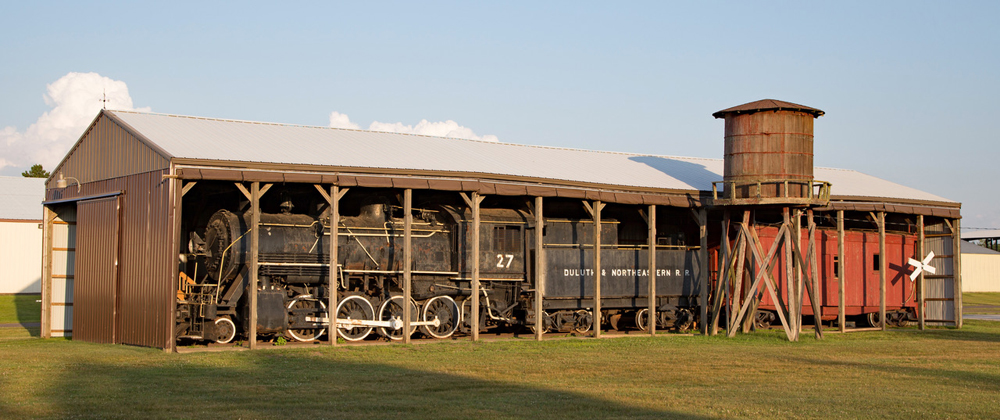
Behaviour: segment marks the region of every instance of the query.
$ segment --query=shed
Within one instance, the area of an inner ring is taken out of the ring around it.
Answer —
[[[963,282],[962,292],[1000,292],[1000,252],[963,240],[961,246]]]
[[[204,186],[227,187],[234,194],[252,184],[293,184],[322,190],[325,186],[466,192],[490,195],[601,200],[626,205],[651,205],[712,210],[713,184],[723,177],[723,160],[582,150],[354,130],[134,112],[102,110],[48,179],[46,187],[43,269],[43,336],[71,333],[78,340],[173,348],[176,297],[181,251],[187,247],[186,227],[200,203],[209,202]],[[960,216],[960,203],[849,169],[816,168],[814,177],[834,184],[826,211],[845,211],[862,216],[874,211],[896,213],[903,224],[910,215],[957,221]]]
[[[33,262],[41,260],[42,244],[42,204],[45,192],[45,180],[40,178],[10,177],[0,177],[0,294],[30,294],[41,293],[41,265]]]

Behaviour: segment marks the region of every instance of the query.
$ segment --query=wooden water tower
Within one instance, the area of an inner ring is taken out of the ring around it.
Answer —
[[[797,340],[801,326],[804,291],[808,292],[814,315],[819,313],[817,254],[815,246],[815,228],[812,207],[826,205],[829,201],[830,183],[813,180],[813,121],[824,114],[822,110],[782,101],[765,99],[718,111],[712,115],[725,120],[725,147],[724,180],[713,183],[713,205],[723,207],[724,213],[720,249],[718,280],[712,302],[710,322],[711,333],[717,333],[721,308],[727,307],[727,333],[733,337],[738,329],[748,332],[758,313],[757,306],[766,295],[774,302],[780,320],[789,340]],[[773,218],[780,214],[780,228],[775,240],[766,253],[757,233],[757,217]],[[804,214],[808,218],[808,247],[806,252],[801,252],[802,232],[801,219]],[[784,273],[786,283],[783,287],[775,282],[774,270]],[[731,224],[730,217],[735,212],[743,217]],[[816,336],[823,337],[817,316]],[[777,257],[782,250],[785,258]]]

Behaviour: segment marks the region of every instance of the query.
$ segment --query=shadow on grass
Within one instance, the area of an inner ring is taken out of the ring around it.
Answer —
[[[270,351],[194,357],[149,358],[131,362],[79,362],[66,365],[66,376],[58,378],[40,394],[33,395],[36,408],[5,398],[0,400],[0,412],[13,418],[57,417],[134,418],[344,418],[357,419],[380,418],[415,419],[532,419],[555,418],[703,419],[707,418],[679,412],[640,408],[577,393],[467,377],[460,374],[431,373],[376,363],[330,360],[337,355],[331,352]],[[511,366],[505,374],[509,374],[522,368]],[[371,357],[367,355],[350,355],[354,357]]]
[[[856,362],[850,362],[816,359],[798,359],[803,363],[832,367],[840,369],[854,369],[862,371],[877,371],[899,377],[918,376],[932,383],[943,384],[950,382],[955,382],[968,389],[987,393],[1000,391],[1000,374],[994,374],[977,371],[967,371],[909,366],[897,366],[893,365],[860,361]]]

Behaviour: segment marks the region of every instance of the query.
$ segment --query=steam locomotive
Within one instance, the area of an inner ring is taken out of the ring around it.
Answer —
[[[472,291],[472,213],[464,203],[438,198],[414,205],[412,231],[411,301],[403,302],[403,208],[392,190],[348,193],[338,225],[338,260],[333,283],[338,288],[337,308],[328,308],[331,209],[314,203],[303,207],[313,211],[299,211],[294,197],[284,196],[259,214],[257,334],[299,341],[314,341],[330,333],[332,318],[339,338],[354,342],[376,336],[398,341],[408,334],[441,339],[473,330],[534,328],[536,316],[541,316],[546,331],[583,333],[593,328],[594,265],[593,220],[573,211],[560,211],[560,203],[547,204],[543,232],[546,260],[542,314],[536,314],[532,305],[536,291],[534,257],[538,249],[534,233],[538,228],[527,204],[501,200],[480,210],[480,290]],[[602,317],[605,328],[645,330],[652,321],[661,329],[690,329],[698,302],[698,251],[684,243],[685,233],[664,228],[656,240],[657,314],[648,314],[648,249],[645,223],[634,208],[602,222]],[[252,213],[245,204],[218,207],[189,234],[178,291],[176,337],[226,343],[246,336],[250,326],[250,229]],[[480,294],[479,325],[471,325],[471,293]],[[411,330],[404,333],[401,319],[406,309],[411,313]],[[567,208],[581,203],[561,203]]]

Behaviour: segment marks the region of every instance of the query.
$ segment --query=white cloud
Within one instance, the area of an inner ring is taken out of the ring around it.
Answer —
[[[335,128],[356,129],[360,129],[360,126],[356,124],[351,122],[346,114],[342,114],[335,111],[330,114],[330,127]]]
[[[44,102],[52,108],[41,116],[22,133],[14,127],[8,126],[0,130],[0,169],[10,166],[17,167],[27,167],[38,162],[51,171],[65,155],[104,105],[102,101],[106,95],[107,109],[150,111],[149,107],[135,109],[125,82],[114,80],[95,73],[79,73],[71,72],[47,86]]]
[[[498,142],[498,137],[494,135],[486,135],[480,136],[475,134],[472,129],[460,125],[454,121],[450,120],[439,122],[431,122],[424,119],[415,125],[406,125],[400,122],[392,123],[386,123],[375,121],[371,123],[368,129],[374,131],[401,133],[467,139]],[[346,114],[342,114],[338,112],[332,112],[330,116],[330,127],[360,129],[359,125],[351,122]]]

